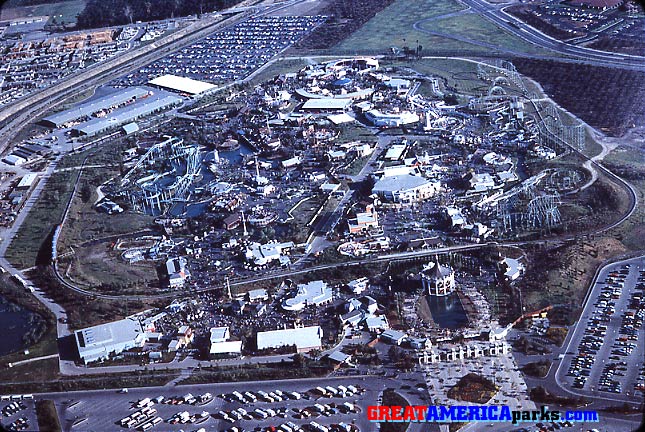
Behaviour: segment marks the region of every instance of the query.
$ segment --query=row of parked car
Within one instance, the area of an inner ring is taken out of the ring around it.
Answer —
[[[594,304],[595,307],[589,320],[585,333],[578,346],[578,354],[573,360],[566,375],[575,377],[573,383],[573,388],[583,388],[591,374],[591,370],[595,363],[595,357],[598,351],[604,342],[607,331],[607,325],[615,312],[616,301],[620,298],[625,285],[625,281],[629,272],[630,264],[621,266],[620,270],[609,273],[603,282],[603,286]],[[606,375],[604,381],[613,388],[613,381]]]
[[[29,428],[29,420],[25,417],[21,417],[16,420],[9,425],[8,426],[8,430],[11,431],[21,431],[28,430]]]
[[[279,402],[290,399],[297,400],[303,398],[308,398],[308,396],[294,391],[286,391],[276,390],[271,392],[259,391],[255,392],[247,391],[243,393],[236,391],[226,394],[219,395],[221,398],[229,402],[238,402],[244,404],[251,404],[259,402],[265,402],[272,403]]]
[[[19,401],[14,401],[2,408],[2,415],[6,417],[9,417],[17,413],[22,410],[26,409],[26,407],[23,402]]]

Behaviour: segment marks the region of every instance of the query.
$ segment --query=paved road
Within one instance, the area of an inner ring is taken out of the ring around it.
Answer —
[[[532,27],[510,14],[506,13],[503,9],[506,5],[499,4],[493,5],[483,0],[459,0],[483,17],[491,21],[499,27],[530,43],[553,52],[576,59],[583,63],[600,66],[637,70],[645,70],[645,57],[618,53],[606,52],[584,47],[568,44],[548,36]]]

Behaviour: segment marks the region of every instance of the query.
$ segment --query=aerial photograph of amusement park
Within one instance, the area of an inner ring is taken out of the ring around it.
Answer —
[[[633,0],[9,0],[0,5],[0,324],[8,333],[0,344],[0,431],[87,432],[141,431],[164,432],[458,432],[632,432],[643,427],[645,404],[645,25],[645,5]]]

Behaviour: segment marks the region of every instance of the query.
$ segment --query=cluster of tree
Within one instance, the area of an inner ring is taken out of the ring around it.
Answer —
[[[333,0],[329,5],[322,13],[330,17],[329,22],[318,28],[296,46],[300,48],[313,49],[322,49],[329,48],[337,44],[358,29],[380,11],[391,4],[395,0]]]
[[[144,22],[205,13],[230,7],[240,2],[240,0],[149,0],[89,0],[84,9],[78,17],[77,28],[90,28],[129,24],[139,21]]]
[[[539,377],[545,377],[547,374],[551,365],[551,360],[540,360],[542,361],[528,363],[522,367],[522,371],[526,374],[530,376]]]
[[[447,396],[452,399],[483,404],[490,400],[497,391],[498,388],[494,382],[483,376],[473,373],[469,373],[463,377],[448,391]]]

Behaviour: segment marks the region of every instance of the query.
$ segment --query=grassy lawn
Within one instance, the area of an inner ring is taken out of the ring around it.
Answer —
[[[445,92],[454,89],[461,93],[477,95],[487,92],[490,85],[477,77],[477,64],[473,62],[456,59],[426,58],[425,59],[413,60],[406,62],[395,62],[390,65],[395,66],[406,66],[415,70],[420,73],[443,78],[440,82],[440,89]]]
[[[36,402],[36,411],[38,422],[39,430],[45,431],[56,432],[62,430],[56,409],[54,402],[51,400],[40,400]]]
[[[365,127],[357,123],[347,123],[340,126],[340,134],[336,141],[336,142],[341,143],[347,143],[357,141],[361,141],[371,143],[375,143],[377,140],[377,138],[372,131]]]
[[[71,1],[44,4],[33,7],[33,15],[49,15],[50,17],[48,24],[67,25],[76,25],[77,15],[81,13],[85,7],[86,0],[75,0]]]
[[[468,39],[493,45],[498,47],[507,49],[518,52],[535,53],[544,53],[542,49],[510,34],[501,29],[489,21],[475,14],[465,14],[423,23],[419,26],[426,30],[443,33],[464,36]]]
[[[14,383],[29,382],[43,382],[55,380],[59,377],[59,362],[58,358],[50,358],[20,365],[9,368],[3,369],[0,382]]]
[[[164,370],[137,370],[126,373],[110,374],[101,374],[89,376],[80,376],[59,378],[54,380],[36,381],[31,379],[11,384],[0,384],[0,391],[2,394],[47,392],[59,392],[89,390],[100,389],[119,389],[125,387],[131,388],[132,387],[162,386],[179,376],[178,370],[170,369]]]
[[[401,395],[395,391],[390,389],[386,389],[383,394],[383,400],[382,405],[387,406],[399,406],[404,408],[409,405],[408,401]],[[388,422],[386,423],[382,423],[380,428],[381,432],[403,432],[407,430],[409,426],[408,422]]]
[[[434,48],[432,37],[413,28],[414,23],[420,20],[458,11],[464,8],[454,1],[426,0],[412,2],[399,0],[379,13],[359,30],[335,47],[342,51],[369,52],[383,52],[394,46],[401,48],[405,46],[413,47],[417,40],[426,50]],[[373,37],[376,33],[380,37]]]
[[[122,261],[119,256],[121,251],[113,250],[111,246],[118,236],[147,229],[153,224],[153,218],[147,215],[125,212],[120,214],[108,215],[95,211],[94,203],[97,198],[96,187],[109,178],[118,174],[118,170],[111,168],[95,168],[83,172],[78,191],[92,191],[85,202],[80,192],[73,200],[69,216],[60,235],[58,253],[62,254],[71,250],[75,252],[73,262],[70,268],[70,276],[77,282],[87,285],[97,285],[109,279],[114,284],[140,284],[147,280],[156,280],[157,276],[153,265],[149,263],[133,266]],[[106,239],[98,244],[92,241]],[[61,267],[66,268],[67,264]]]
[[[309,63],[301,59],[279,59],[257,73],[249,82],[250,85],[256,85],[280,75],[293,72],[297,72],[309,64]]]
[[[37,260],[39,252],[43,244],[53,231],[55,225],[59,223],[72,190],[74,179],[77,173],[71,171],[56,173],[52,175],[38,200],[31,209],[27,217],[7,250],[6,258],[15,266],[21,268],[34,266]]]

